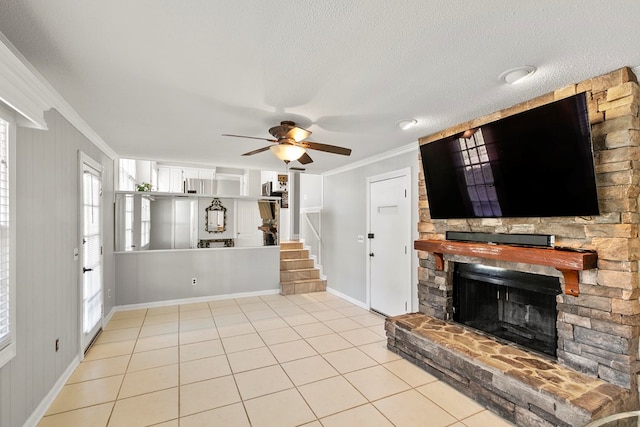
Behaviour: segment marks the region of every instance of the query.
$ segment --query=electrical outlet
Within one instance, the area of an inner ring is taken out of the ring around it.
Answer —
[[[111,291],[110,287],[107,291],[107,297],[110,298],[111,298]]]
[[[58,339],[56,339],[55,344],[55,351],[58,352],[60,347],[60,340]]]
[[[192,277],[191,282],[193,286],[197,285],[197,278],[193,278]]]

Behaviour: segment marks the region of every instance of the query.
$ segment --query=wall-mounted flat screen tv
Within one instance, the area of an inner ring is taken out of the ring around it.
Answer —
[[[584,216],[599,215],[591,135],[585,93],[577,95],[498,120],[421,146],[421,154],[431,217],[435,219],[460,218]]]

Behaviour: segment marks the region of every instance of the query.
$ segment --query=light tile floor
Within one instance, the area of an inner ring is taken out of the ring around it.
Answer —
[[[164,426],[168,427],[223,426],[405,426],[502,427],[510,424],[434,377],[386,349],[384,319],[331,294],[324,292],[290,296],[270,295],[116,312],[46,413],[38,426]]]

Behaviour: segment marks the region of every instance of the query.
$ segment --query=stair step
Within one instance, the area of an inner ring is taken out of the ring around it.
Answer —
[[[326,291],[326,280],[300,280],[290,283],[281,283],[281,294],[283,295],[302,294],[300,293],[319,292]]]
[[[314,268],[314,263],[313,259],[306,258],[308,259],[286,259],[280,261],[280,271],[294,270],[301,269]]]
[[[281,260],[288,259],[305,259],[309,258],[309,250],[305,249],[300,249],[282,250],[281,248],[280,253],[280,258]]]
[[[289,283],[301,280],[308,280],[312,279],[315,280],[320,279],[320,270],[316,268],[310,268],[306,269],[286,270],[281,270],[280,275],[280,283]]]
[[[280,275],[281,295],[287,295],[314,292],[326,291],[326,280],[320,278],[320,270],[314,267],[314,260],[309,257],[309,250],[303,248],[302,242],[292,241],[280,243]]]
[[[286,241],[284,242],[280,242],[280,246],[281,250],[299,249],[303,249],[303,245],[302,242],[294,241]]]

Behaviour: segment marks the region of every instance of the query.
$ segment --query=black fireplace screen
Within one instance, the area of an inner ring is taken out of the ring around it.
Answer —
[[[476,264],[456,263],[454,270],[453,292],[454,320],[502,339],[507,340],[541,353],[556,357],[557,340],[556,323],[557,312],[556,295],[561,293],[559,278],[507,270]]]

